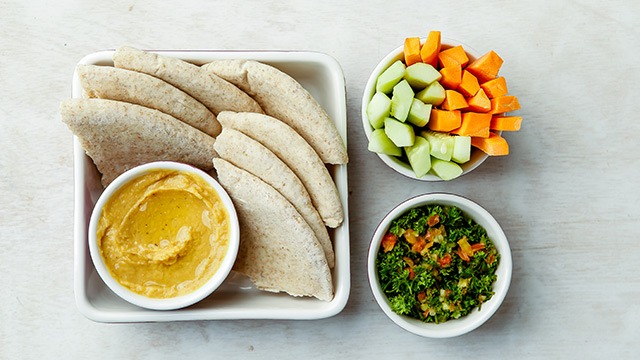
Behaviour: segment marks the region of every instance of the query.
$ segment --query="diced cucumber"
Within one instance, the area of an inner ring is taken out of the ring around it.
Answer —
[[[445,98],[445,89],[438,81],[433,82],[427,87],[423,90],[417,93],[415,97],[421,101],[426,104],[441,105]]]
[[[406,80],[402,80],[397,84],[393,88],[393,94],[391,100],[391,106],[390,113],[394,118],[403,122],[406,120],[414,97],[414,93],[411,87]]]
[[[401,156],[402,152],[401,148],[397,147],[388,137],[383,129],[375,129],[371,134],[368,146],[368,150],[376,153],[380,153],[395,156]]]
[[[431,168],[430,144],[426,139],[420,136],[415,136],[414,146],[404,147],[408,159],[413,171],[418,178],[424,176]]]
[[[382,73],[378,78],[376,84],[376,91],[382,92],[387,94],[391,92],[394,86],[404,77],[406,66],[401,60],[397,60]]]
[[[392,118],[387,118],[384,122],[384,130],[389,139],[397,146],[400,147],[409,146],[413,145],[415,138],[415,133],[413,127],[409,124],[404,123]]]
[[[406,120],[418,127],[424,127],[429,122],[432,106],[431,104],[425,104],[421,101],[415,98],[414,97],[408,116]]]
[[[471,137],[467,136],[453,136],[454,142],[454,146],[452,156],[452,160],[457,163],[462,164],[467,162],[470,160],[471,148]]]
[[[391,107],[391,99],[388,98],[388,96],[381,92],[376,92],[367,106],[366,113],[371,126],[375,129],[381,128],[384,123],[384,119],[389,116],[390,111]]]
[[[431,155],[436,158],[446,161],[450,161],[452,157],[455,141],[452,136],[444,133],[436,132],[429,130],[425,130],[420,133],[424,137],[428,140],[431,146]]]
[[[442,76],[432,65],[424,63],[416,63],[412,65],[407,67],[405,73],[404,77],[409,83],[412,87],[422,89],[426,87],[430,84],[441,79]]]
[[[431,158],[431,169],[434,174],[442,179],[446,181],[451,180],[458,177],[463,173],[463,169],[457,164],[453,162],[441,160],[436,158]]]

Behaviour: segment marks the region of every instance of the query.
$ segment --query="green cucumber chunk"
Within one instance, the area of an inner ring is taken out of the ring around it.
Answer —
[[[391,100],[391,108],[390,113],[394,118],[403,122],[407,119],[414,97],[414,93],[411,87],[406,80],[403,80],[393,87],[393,94]]]
[[[366,112],[369,122],[374,129],[377,129],[382,127],[384,123],[384,119],[389,116],[390,111],[391,107],[391,99],[388,98],[388,96],[381,92],[376,92],[367,106]]]
[[[406,154],[412,169],[415,175],[419,178],[425,175],[431,168],[430,144],[426,139],[420,136],[415,137],[414,145],[404,148]]]
[[[387,94],[390,93],[394,86],[404,77],[406,66],[402,61],[398,60],[395,62],[384,71],[382,73],[378,78],[376,84],[376,91],[382,92]]]
[[[392,118],[387,118],[384,122],[384,130],[389,139],[398,147],[412,146],[414,142],[415,138],[415,133],[413,127],[409,124],[407,124]]]
[[[402,152],[401,148],[397,147],[388,137],[383,129],[376,129],[371,133],[368,146],[368,150],[376,153],[380,153],[395,156],[401,156]]]

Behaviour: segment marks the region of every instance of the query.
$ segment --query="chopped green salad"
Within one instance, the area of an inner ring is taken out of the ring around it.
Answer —
[[[412,209],[391,223],[389,230],[384,236],[377,257],[377,270],[382,290],[386,295],[394,312],[427,322],[440,323],[466,315],[490,299],[494,293],[492,287],[497,277],[496,272],[500,258],[498,251],[488,237],[485,229],[469,218],[458,208],[453,206],[428,205]]]

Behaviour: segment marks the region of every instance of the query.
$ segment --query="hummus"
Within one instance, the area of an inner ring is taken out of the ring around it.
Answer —
[[[117,191],[105,204],[97,228],[98,247],[106,265],[112,275],[120,284],[137,293],[151,298],[170,298],[193,292],[207,282],[217,271],[229,247],[230,217],[216,191],[205,181],[196,175],[186,172],[163,170],[158,169],[133,180]]]

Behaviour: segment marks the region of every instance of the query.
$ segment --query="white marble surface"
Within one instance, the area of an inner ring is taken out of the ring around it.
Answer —
[[[640,264],[640,163],[639,159],[640,37],[637,19],[640,9],[638,1],[491,1],[365,2],[197,1],[163,2],[139,1],[34,1],[0,0],[0,283],[0,359],[37,358],[310,358],[399,358],[420,354],[428,358],[632,358],[640,349]],[[69,96],[74,64],[87,53],[124,44],[157,49],[298,49],[325,52],[340,61],[347,81],[352,290],[346,309],[333,318],[314,321],[212,321],[150,324],[108,325],[86,320],[75,307],[73,289],[73,227],[72,136],[57,116],[59,101]],[[524,122],[521,132],[508,134],[512,155],[490,160],[473,173],[450,183],[422,183],[400,177],[364,148],[366,143],[360,124],[360,98],[369,72],[386,52],[401,44],[405,36],[423,36],[431,29],[440,29],[446,37],[463,41],[481,52],[494,49],[506,60],[502,72],[508,79],[511,92],[519,96]],[[378,221],[400,200],[428,191],[447,191],[470,197],[493,213],[510,239],[514,265],[513,281],[504,305],[488,323],[466,336],[447,340],[424,339],[411,335],[390,322],[374,302],[365,276],[365,255],[369,239]]]

